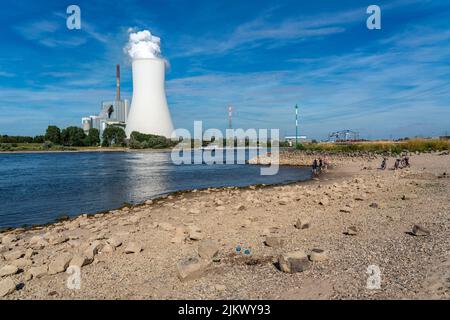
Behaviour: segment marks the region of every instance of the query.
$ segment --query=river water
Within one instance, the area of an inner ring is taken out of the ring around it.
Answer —
[[[82,152],[75,153],[0,154],[0,228],[49,223],[63,215],[75,216],[84,213],[94,213],[120,207],[125,203],[137,204],[156,197],[176,191],[228,186],[245,186],[255,184],[276,184],[311,179],[310,169],[294,167],[280,167],[278,174],[271,176],[261,176],[259,166],[242,164],[186,165],[174,165],[168,152]]]

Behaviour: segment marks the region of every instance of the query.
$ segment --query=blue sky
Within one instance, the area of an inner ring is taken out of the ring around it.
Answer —
[[[49,123],[61,126],[80,125],[80,117],[98,113],[101,101],[115,98],[115,63],[122,65],[122,95],[131,99],[132,90],[130,62],[122,50],[127,41],[129,28],[147,29],[161,38],[163,54],[170,64],[166,74],[167,97],[176,127],[191,128],[194,120],[204,120],[204,127],[224,129],[227,125],[227,104],[234,106],[234,126],[244,128],[279,128],[281,135],[295,134],[294,105],[299,104],[301,113],[300,132],[312,138],[325,138],[329,132],[345,129],[358,130],[364,138],[383,138],[419,135],[436,136],[450,132],[450,2],[437,0],[305,1],[196,1],[141,1],[135,0],[113,1],[1,1],[0,66],[0,134],[21,135],[42,134]],[[382,8],[382,30],[366,29],[366,8],[373,3]],[[66,9],[72,3],[81,7],[82,30],[66,29]]]

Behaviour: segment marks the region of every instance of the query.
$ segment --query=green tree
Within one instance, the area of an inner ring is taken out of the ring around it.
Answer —
[[[147,148],[158,149],[166,148],[171,147],[177,144],[177,143],[163,136],[149,134],[145,134],[135,131],[133,131],[130,136],[130,148],[135,149]]]
[[[61,131],[59,127],[52,125],[49,125],[47,129],[44,138],[46,141],[50,141],[54,143],[55,144],[60,144],[61,142]]]
[[[73,126],[72,126],[62,130],[61,135],[61,140],[64,145],[69,146],[84,146],[84,142],[86,138],[86,136],[82,128]]]
[[[33,143],[43,143],[45,141],[45,137],[42,135],[38,135],[33,138]]]
[[[124,128],[111,126],[106,128],[103,132],[102,139],[102,146],[107,147],[115,145],[125,146],[125,142],[126,136],[125,131],[122,129]]]
[[[95,128],[90,128],[88,134],[86,138],[85,145],[90,146],[98,146],[100,143],[100,135],[99,130]]]

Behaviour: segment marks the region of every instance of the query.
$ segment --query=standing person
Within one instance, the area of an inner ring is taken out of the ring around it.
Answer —
[[[317,175],[317,170],[318,164],[317,159],[314,159],[312,166],[312,172],[314,177],[318,176]]]
[[[319,158],[319,171],[321,174],[323,167],[323,162],[322,158]]]
[[[381,169],[384,170],[386,169],[386,160],[388,160],[384,157],[382,162],[381,165]]]
[[[400,160],[401,159],[397,158],[394,165],[394,170],[395,170],[399,169],[400,164]]]

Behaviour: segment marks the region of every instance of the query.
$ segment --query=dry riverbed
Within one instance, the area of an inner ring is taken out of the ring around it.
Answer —
[[[450,295],[450,206],[450,156],[434,154],[411,155],[412,168],[397,171],[376,169],[382,159],[356,158],[329,158],[337,166],[315,181],[282,186],[240,189],[213,189],[174,195],[138,206],[89,217],[84,215],[75,219],[32,230],[15,230],[0,234],[0,299],[400,299],[448,299]],[[367,283],[375,284],[367,269],[380,269],[380,289],[368,289]],[[301,154],[282,155],[281,163],[298,165],[305,156]],[[80,266],[80,289],[73,289],[73,272],[77,269],[70,266]],[[391,158],[387,165],[394,165]]]

